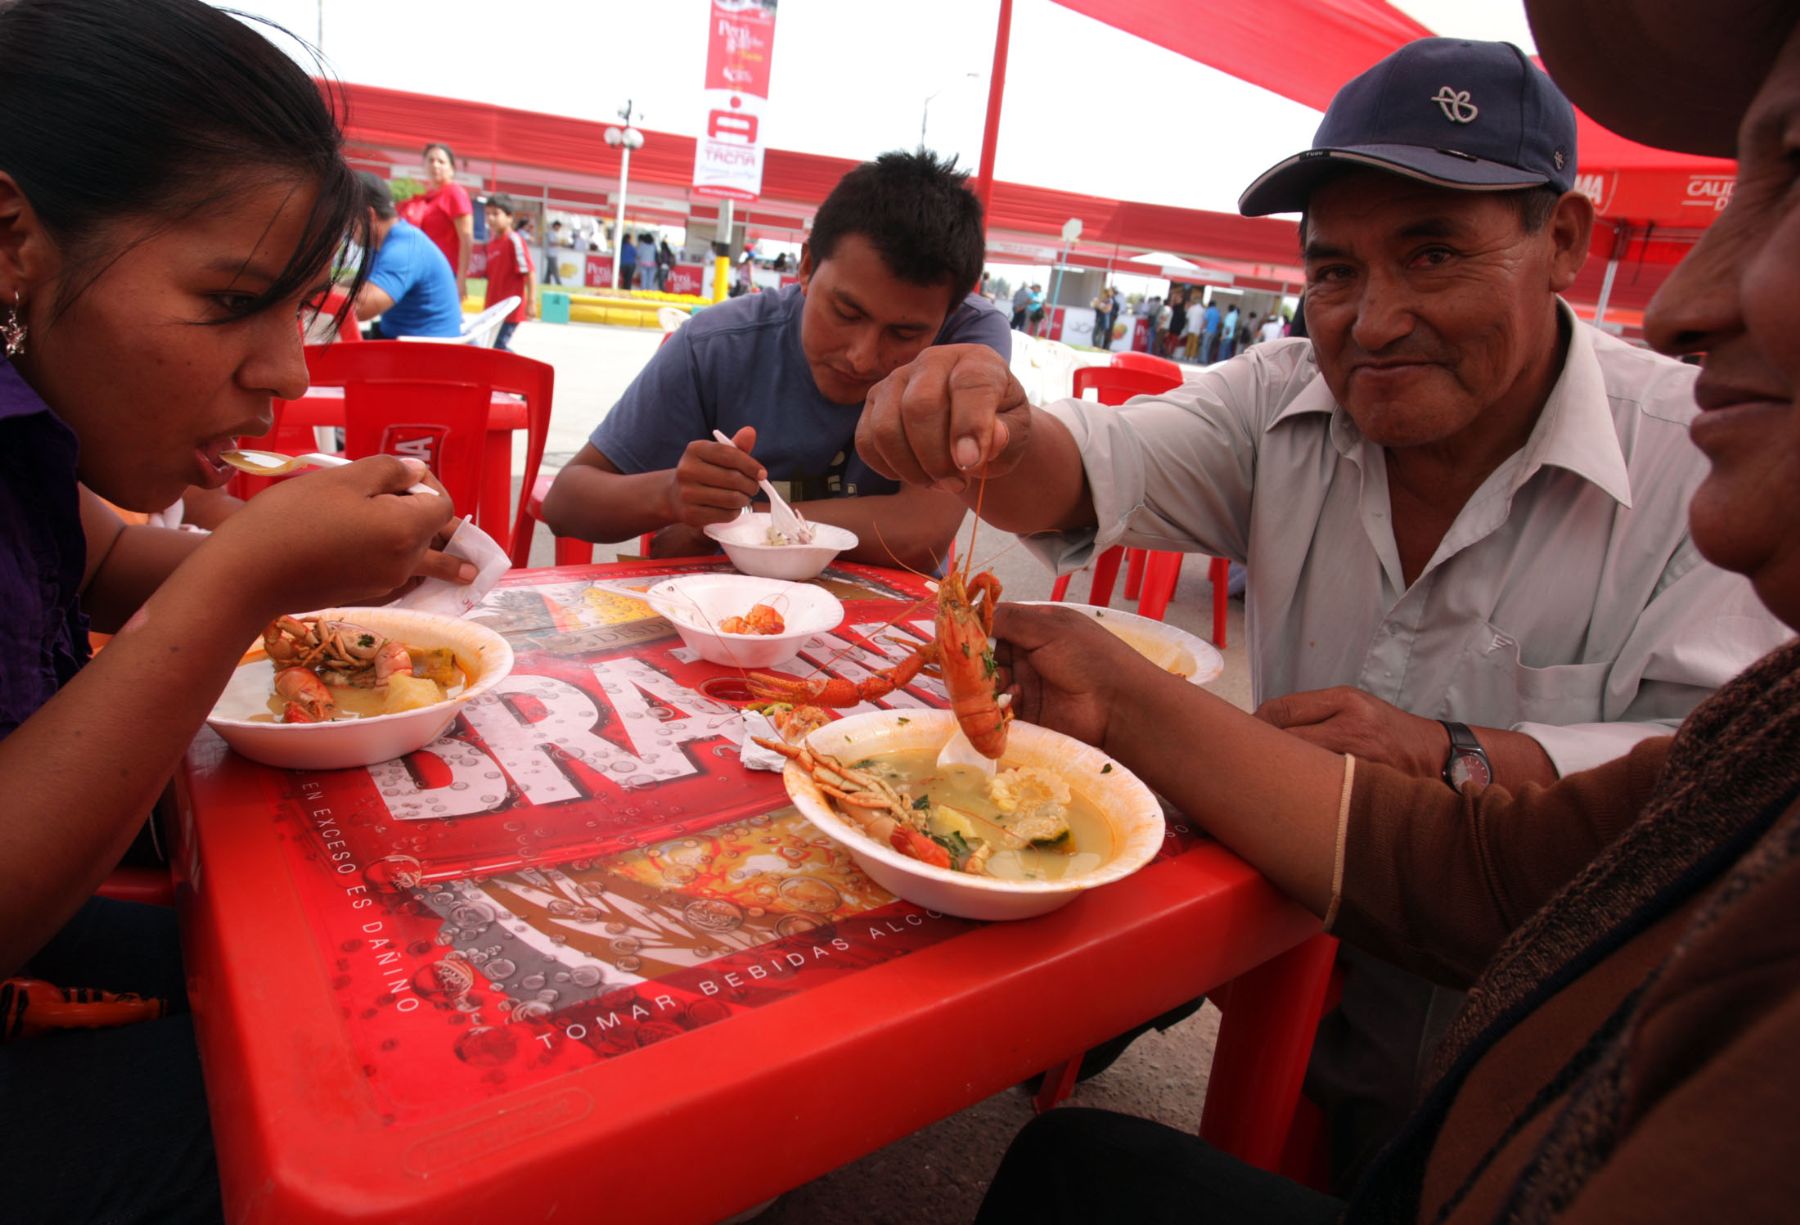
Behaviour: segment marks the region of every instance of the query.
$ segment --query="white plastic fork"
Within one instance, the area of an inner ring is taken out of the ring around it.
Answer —
[[[317,452],[296,456],[261,450],[228,450],[221,452],[220,457],[225,463],[248,474],[267,477],[287,474],[303,467],[339,467],[354,462],[341,456]],[[411,486],[406,492],[413,494],[437,494],[438,490],[422,482]]]
[[[797,544],[810,544],[814,537],[813,527],[785,501],[766,478],[758,482],[760,487],[770,500],[771,523],[775,531]],[[735,445],[732,439],[719,430],[713,429],[713,435],[716,440],[730,446]]]

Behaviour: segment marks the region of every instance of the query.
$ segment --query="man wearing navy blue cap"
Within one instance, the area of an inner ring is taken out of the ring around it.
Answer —
[[[1571,105],[1514,46],[1433,38],[1405,46],[1340,90],[1309,149],[1271,166],[1241,197],[1245,214],[1300,212],[1308,338],[1264,343],[1170,392],[1106,410],[1074,400],[1033,408],[1004,365],[966,347],[930,351],[871,393],[857,445],[872,467],[907,481],[953,489],[1061,571],[1114,544],[1202,552],[1249,563],[1246,605],[1258,716],[1311,742],[1461,786],[1539,784],[1621,755],[1640,739],[1669,733],[1700,699],[1787,636],[1743,580],[1704,563],[1687,536],[1685,507],[1706,466],[1686,440],[1695,371],[1586,326],[1561,299],[1587,256],[1594,207],[1575,190],[1576,129]],[[1328,1110],[1341,1186],[1404,1118],[1456,998],[1387,965],[1352,959],[1341,1009],[1323,1025],[1308,1088]]]

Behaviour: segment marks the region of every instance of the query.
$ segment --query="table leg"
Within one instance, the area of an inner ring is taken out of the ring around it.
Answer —
[[[1277,1171],[1295,1110],[1335,957],[1337,940],[1322,933],[1234,980],[1215,996],[1223,1015],[1203,1111],[1199,1135],[1216,1147],[1264,1170]]]

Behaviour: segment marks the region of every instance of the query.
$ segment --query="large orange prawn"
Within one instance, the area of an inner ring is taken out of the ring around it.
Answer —
[[[849,706],[884,696],[910,683],[923,670],[930,669],[942,680],[961,730],[981,755],[996,761],[1004,751],[1011,711],[998,695],[995,661],[990,642],[994,611],[1002,590],[999,580],[989,572],[970,573],[967,561],[960,573],[953,566],[936,587],[935,641],[924,644],[897,665],[858,681],[822,676],[803,678],[753,671],[746,680],[752,693],[763,700],[834,707]],[[968,557],[973,557],[974,534],[972,530]]]

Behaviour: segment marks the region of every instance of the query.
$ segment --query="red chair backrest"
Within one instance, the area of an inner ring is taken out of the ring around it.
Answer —
[[[1130,351],[1113,354],[1111,364],[1114,368],[1135,370],[1163,375],[1178,380],[1182,379],[1181,367],[1172,360],[1151,354]]]
[[[1161,393],[1180,385],[1182,381],[1178,366],[1173,375],[1149,372],[1114,366],[1078,368],[1073,375],[1073,394],[1080,399],[1088,389],[1096,390],[1099,403],[1110,405],[1121,405],[1134,396]]]
[[[423,459],[449,492],[460,512],[474,508],[480,484],[482,457],[492,396],[497,392],[521,395],[527,406],[528,436],[522,488],[529,490],[535,482],[544,451],[553,398],[554,370],[549,365],[505,351],[461,345],[380,341],[354,345],[309,346],[306,352],[312,384],[343,387],[345,398],[346,455],[352,459],[385,452]],[[520,518],[511,519],[516,533]]]

